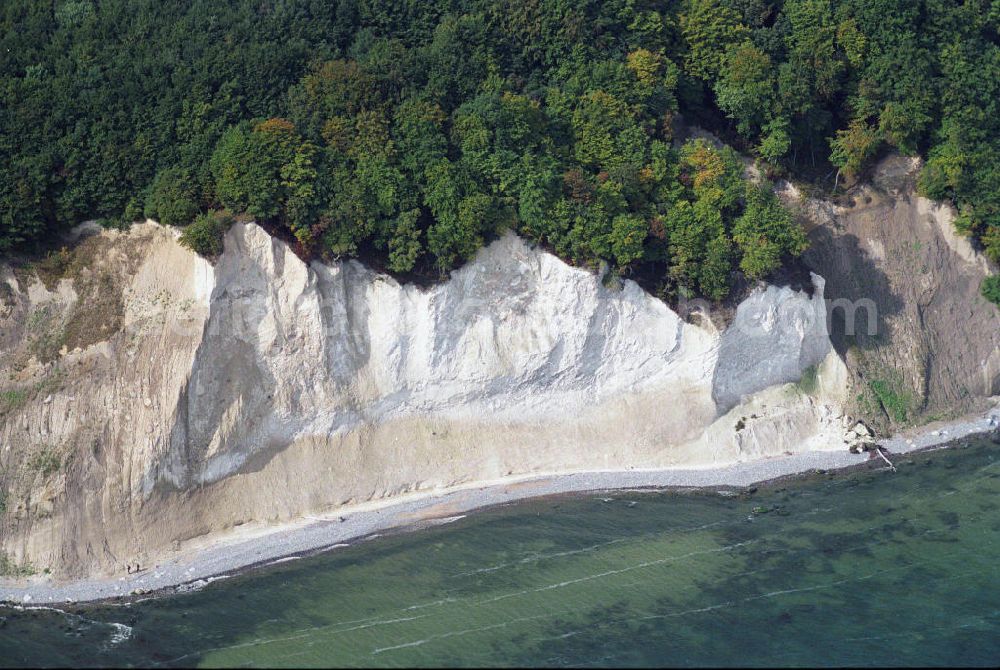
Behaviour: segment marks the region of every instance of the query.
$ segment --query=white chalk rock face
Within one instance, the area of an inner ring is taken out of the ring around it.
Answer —
[[[443,284],[424,290],[376,274],[357,262],[307,266],[256,225],[236,225],[229,234],[225,253],[217,264],[211,310],[186,393],[185,421],[178,424],[160,476],[177,486],[214,481],[236,471],[255,453],[309,436],[329,437],[368,424],[379,424],[415,415],[476,422],[558,421],[617,398],[654,389],[680,397],[698,417],[715,418],[708,392],[718,342],[714,336],[681,320],[673,311],[629,281],[620,292],[604,288],[596,276],[533,249],[512,233],[495,242]]]
[[[378,427],[415,417],[474,424],[536,426],[541,434],[559,430],[576,418],[612,411],[607,424],[564,456],[562,467],[621,464],[593,458],[608,446],[648,465],[662,464],[663,447],[687,443],[719,416],[756,391],[799,379],[803,370],[821,362],[830,350],[822,297],[823,281],[816,276],[814,296],[774,287],[758,290],[739,306],[734,324],[722,336],[683,321],[668,307],[628,280],[620,291],[605,288],[594,274],[568,265],[509,233],[486,248],[447,282],[426,290],[377,274],[356,262],[306,265],[256,225],[237,224],[228,235],[225,253],[217,264],[209,316],[184,397],[183,420],[174,425],[170,450],[148,473],[146,492],[161,479],[179,488],[213,482],[239,471],[249,460],[304,439],[328,439],[365,427]],[[509,470],[533,470],[532,462],[511,463]],[[441,459],[461,444],[439,444]]]
[[[719,357],[713,380],[713,398],[722,411],[727,411],[739,403],[744,397],[772,386],[801,379],[804,370],[821,364],[833,347],[828,337],[827,314],[823,292],[825,284],[824,278],[812,273],[814,293],[811,300],[789,288],[768,287],[752,294],[738,306],[735,318],[722,336]]]

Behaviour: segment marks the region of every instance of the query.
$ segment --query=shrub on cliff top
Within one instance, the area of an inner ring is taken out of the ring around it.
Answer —
[[[215,258],[223,252],[223,240],[226,232],[234,221],[229,215],[222,212],[208,212],[198,216],[193,223],[185,227],[180,237],[181,244],[201,255],[208,258]]]
[[[1000,275],[994,275],[986,278],[981,285],[981,292],[984,297],[991,302],[997,305],[1000,305]]]

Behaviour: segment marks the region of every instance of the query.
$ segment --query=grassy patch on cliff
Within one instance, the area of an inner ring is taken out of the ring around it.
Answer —
[[[56,473],[62,468],[62,461],[52,448],[46,448],[32,456],[28,463],[28,467],[46,477]]]
[[[813,365],[808,367],[803,371],[800,380],[796,383],[799,390],[806,394],[810,395],[816,392],[818,388],[818,369],[816,365]]]
[[[27,395],[24,391],[18,390],[8,390],[0,392],[0,414],[15,410],[22,406],[27,399]]]
[[[29,339],[29,350],[40,362],[45,363],[55,360],[65,342],[65,335],[60,316],[52,304],[46,304],[36,309],[30,313],[25,325],[26,334]]]
[[[876,398],[886,413],[895,421],[899,423],[905,422],[909,418],[912,396],[898,389],[892,382],[880,379],[871,381],[869,385]]]
[[[34,566],[29,562],[18,564],[5,552],[0,552],[0,577],[14,577],[14,578],[31,576],[36,573]]]
[[[916,413],[916,402],[913,394],[904,388],[900,379],[890,376],[885,376],[869,380],[866,386],[856,398],[858,405],[862,411],[870,416],[874,414],[883,414],[891,421],[897,424],[905,424],[911,421]]]

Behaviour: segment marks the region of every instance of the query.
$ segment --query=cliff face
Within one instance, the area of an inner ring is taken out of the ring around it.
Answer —
[[[116,571],[127,561],[154,562],[248,521],[273,522],[399,494],[515,475],[557,471],[718,465],[795,451],[844,448],[845,414],[865,416],[882,430],[980,408],[1000,387],[1000,315],[977,292],[989,265],[951,228],[952,211],[913,194],[917,162],[897,157],[880,164],[871,183],[834,202],[804,196],[786,184],[781,195],[799,211],[813,243],[804,260],[815,271],[813,295],[761,285],[740,304],[724,333],[707,318],[683,319],[631,282],[609,290],[597,278],[507,234],[446,282],[427,290],[402,285],[355,262],[307,265],[256,225],[237,225],[228,233],[224,255],[213,266],[177,245],[175,232],[147,222],[126,233],[98,232],[35,268],[0,264],[0,549],[3,566],[28,563],[66,577]]]
[[[2,268],[0,426],[0,484],[6,496],[0,541],[9,558],[69,576],[111,571],[129,560],[151,561],[246,521],[276,521],[405,492],[536,472],[719,464],[799,450],[844,448],[841,409],[847,374],[829,343],[820,277],[812,297],[785,288],[761,287],[742,304],[726,332],[687,323],[631,282],[616,290],[507,234],[443,284],[427,290],[401,285],[354,262],[308,266],[256,225],[236,225],[227,236],[225,254],[212,266],[179,247],[172,232],[149,222],[124,233],[103,232],[87,239],[58,268],[39,273]]]

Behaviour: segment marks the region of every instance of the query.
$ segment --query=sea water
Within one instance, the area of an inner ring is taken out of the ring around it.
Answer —
[[[982,441],[961,448],[900,457],[896,473],[885,469],[809,476],[748,492],[614,492],[537,500],[481,512],[438,527],[380,538],[212,583],[198,591],[134,603],[67,610],[0,608],[0,665],[141,666],[453,666],[470,665],[581,666],[998,665],[1000,651],[1000,447]]]

